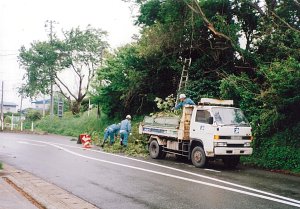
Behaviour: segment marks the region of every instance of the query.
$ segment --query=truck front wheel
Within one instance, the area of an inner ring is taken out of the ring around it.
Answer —
[[[164,158],[165,157],[165,153],[161,150],[163,149],[161,148],[156,140],[152,140],[149,145],[149,149],[150,157],[154,159]]]
[[[204,167],[204,166],[206,162],[206,158],[205,153],[202,147],[197,146],[193,148],[191,155],[191,159],[194,166],[199,168]]]

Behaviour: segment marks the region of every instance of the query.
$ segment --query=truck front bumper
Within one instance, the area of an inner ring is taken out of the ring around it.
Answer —
[[[215,155],[251,155],[253,151],[253,149],[251,147],[243,148],[242,147],[240,148],[224,147],[215,147],[214,150]]]

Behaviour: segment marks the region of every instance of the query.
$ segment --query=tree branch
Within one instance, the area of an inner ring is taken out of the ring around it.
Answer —
[[[266,16],[265,12],[263,12],[263,10],[256,4],[252,2],[246,1],[246,3],[258,11],[260,15],[265,16]]]
[[[300,31],[293,27],[283,19],[278,16],[275,12],[271,11],[271,14],[281,21],[283,23],[289,28],[292,30],[294,30],[296,32],[300,33]]]
[[[77,75],[81,78],[81,74],[79,73],[77,69],[74,65],[73,62],[71,64],[72,68]]]
[[[59,84],[60,83],[55,82],[55,83],[60,90],[60,92],[65,98],[69,100],[71,98],[64,93],[66,92],[64,92]]]
[[[270,10],[270,14],[277,18],[278,19],[289,28],[292,30],[297,31],[295,32],[300,32],[300,31],[293,27],[283,19],[278,16],[273,10],[276,4],[276,1],[273,1],[269,4],[271,4],[269,8]],[[266,16],[266,13],[264,12],[263,11],[258,5],[252,2],[247,2],[250,6],[257,10],[262,16]],[[300,7],[300,3],[296,0],[293,0],[298,7]]]
[[[298,0],[293,0],[297,7],[298,6],[300,9],[300,2],[299,4]]]
[[[59,79],[57,75],[55,77],[60,83],[61,84],[65,87],[69,94],[76,100],[77,100],[76,96],[72,93],[68,87]],[[59,86],[60,85],[56,82],[54,83],[57,83],[55,84]]]
[[[219,32],[215,29],[213,24],[209,21],[204,13],[201,8],[197,0],[193,0],[193,1],[196,6],[196,8],[195,8],[191,5],[186,2],[185,2],[190,9],[196,13],[198,13],[203,19],[206,25],[210,31],[212,31],[213,34],[230,42],[231,46],[233,46],[231,38],[224,34],[220,32]]]

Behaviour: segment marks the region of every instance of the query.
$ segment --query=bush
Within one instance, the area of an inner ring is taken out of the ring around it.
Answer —
[[[275,134],[271,137],[265,137],[260,139],[260,144],[255,146],[254,147],[254,153],[251,157],[244,158],[244,162],[253,164],[257,166],[269,169],[288,170],[296,173],[300,173],[300,146],[298,142],[300,135],[300,122],[294,127],[286,130]]]
[[[46,117],[36,123],[36,128],[39,130],[45,131],[51,133],[63,135],[70,136],[78,137],[80,133],[81,134],[85,133],[96,136],[95,132],[96,133],[100,131],[101,130],[105,128],[102,128],[108,124],[106,115],[102,114],[101,118],[97,118],[96,111],[94,110],[90,112],[90,116],[87,115],[87,113],[79,114],[75,116],[69,113],[64,113],[64,116],[61,118],[54,116],[53,117],[49,116]]]
[[[42,118],[42,114],[38,111],[34,110],[30,110],[27,114],[26,116],[26,120],[32,121],[36,121],[41,119]]]
[[[252,125],[253,131],[255,138],[253,144],[254,152],[253,156],[249,158],[245,158],[245,160],[259,166],[271,169],[278,169],[291,170],[295,172],[300,172],[300,148],[299,144],[300,132],[300,113],[299,109],[300,99],[300,62],[290,57],[289,59],[280,61],[275,61],[269,64],[260,65],[255,75],[248,75],[245,73],[238,75],[230,75],[222,80],[220,87],[221,91],[221,95],[225,98],[229,98],[234,99],[237,103],[245,112]]]

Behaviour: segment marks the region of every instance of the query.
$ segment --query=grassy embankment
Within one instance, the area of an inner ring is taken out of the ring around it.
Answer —
[[[106,115],[102,114],[100,118],[97,118],[96,111],[92,110],[89,116],[86,112],[78,116],[74,116],[70,113],[66,113],[61,119],[56,116],[52,119],[48,116],[39,121],[35,123],[36,130],[45,132],[50,133],[68,136],[72,136],[77,139],[80,134],[86,133],[92,135],[93,144],[98,146],[103,143],[104,129],[109,125],[115,123],[119,123],[119,120],[110,120]],[[132,120],[132,134],[129,138],[128,144],[128,148],[125,149],[121,147],[119,143],[119,138],[113,146],[106,145],[104,148],[105,151],[116,153],[125,153],[126,155],[141,156],[146,156],[147,152],[144,141],[138,133],[138,125],[140,120],[138,118]]]

